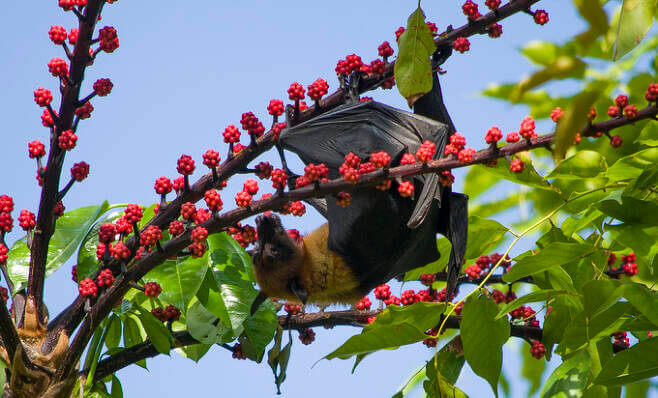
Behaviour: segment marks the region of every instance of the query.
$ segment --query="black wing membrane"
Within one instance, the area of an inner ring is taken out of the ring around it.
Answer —
[[[441,188],[437,174],[425,174],[414,177],[415,194],[413,199],[398,196],[395,182],[389,192],[383,192],[371,187],[361,187],[351,192],[352,202],[350,206],[340,208],[332,198],[327,199],[327,217],[329,225],[329,248],[351,261],[350,266],[362,284],[364,293],[395,276],[438,259],[440,255],[436,246],[436,233],[454,231],[447,236],[451,241],[458,238],[458,228],[449,229],[454,224],[450,212],[453,206],[441,208],[441,201],[452,193]],[[345,155],[352,152],[366,161],[373,152],[385,151],[392,157],[391,166],[397,166],[404,153],[414,153],[426,139],[436,144],[436,158],[440,157],[454,129],[447,113],[443,114],[437,103],[444,109],[436,75],[434,89],[418,101],[415,115],[374,101],[344,105],[304,123],[281,132],[280,143],[282,147],[297,154],[304,163],[323,163],[329,168],[329,177],[333,179],[340,176],[338,169],[343,164]],[[457,253],[455,259],[464,258]]]

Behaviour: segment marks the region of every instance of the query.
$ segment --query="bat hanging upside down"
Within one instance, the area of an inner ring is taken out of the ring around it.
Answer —
[[[297,241],[289,236],[276,215],[257,217],[258,244],[252,255],[254,270],[261,292],[251,307],[253,314],[267,296],[299,302],[319,304],[344,303],[353,304],[375,287],[414,268],[421,267],[440,258],[436,243],[437,233],[445,235],[452,243],[448,269],[447,296],[452,297],[465,252],[467,229],[467,197],[441,185],[437,174],[420,174],[409,179],[414,185],[413,197],[401,197],[397,189],[399,181],[392,180],[390,189],[383,191],[371,186],[360,186],[351,191],[351,205],[340,207],[334,198],[315,199],[313,204],[329,222]],[[372,101],[349,103],[281,132],[279,150],[285,167],[282,148],[296,153],[304,163],[325,164],[329,171],[329,179],[341,177],[339,170],[349,152],[366,162],[373,152],[385,151],[390,155],[390,167],[398,166],[404,153],[415,153],[423,142],[430,140],[436,147],[435,159],[440,158],[454,128],[443,102],[437,74],[434,73],[434,88],[414,104],[414,114]]]

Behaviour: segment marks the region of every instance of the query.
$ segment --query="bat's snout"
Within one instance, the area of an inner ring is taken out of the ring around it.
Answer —
[[[259,243],[267,242],[271,242],[276,233],[280,233],[283,229],[280,218],[276,215],[259,215],[255,220],[257,227],[257,231]]]

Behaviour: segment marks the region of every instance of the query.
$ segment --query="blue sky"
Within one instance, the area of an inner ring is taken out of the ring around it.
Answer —
[[[242,112],[253,111],[268,126],[267,104],[271,98],[285,99],[287,86],[295,80],[306,86],[320,76],[328,81],[332,92],[337,86],[334,69],[337,60],[355,52],[368,62],[377,56],[377,46],[384,40],[395,43],[394,31],[404,24],[416,5],[416,1],[332,1],[168,2],[122,1],[107,6],[99,26],[113,26],[118,30],[120,47],[114,54],[102,54],[88,71],[83,93],[90,92],[94,79],[108,76],[116,85],[109,97],[93,99],[94,114],[78,128],[78,147],[67,155],[65,170],[81,159],[91,164],[91,175],[83,184],[76,184],[64,201],[68,209],[103,202],[149,204],[157,200],[152,183],[161,175],[176,177],[176,159],[183,153],[192,155],[201,167],[201,154],[211,147],[226,155],[220,132],[230,123],[238,124]],[[57,80],[49,75],[46,64],[53,56],[63,57],[63,51],[47,39],[50,25],[76,26],[73,14],[60,11],[55,0],[37,2],[15,1],[6,3],[0,16],[3,88],[0,100],[4,125],[0,193],[14,196],[17,210],[24,208],[36,211],[39,191],[35,178],[35,165],[27,156],[27,142],[38,138],[47,143],[47,130],[40,125],[41,109],[33,102],[33,90],[42,85],[57,93]],[[458,130],[478,149],[483,147],[486,130],[496,123],[504,131],[515,129],[527,112],[477,95],[490,82],[514,81],[534,69],[517,50],[531,39],[562,41],[585,28],[571,2],[564,0],[540,1],[539,8],[547,8],[551,21],[543,27],[536,25],[528,15],[518,15],[503,22],[503,37],[493,40],[486,36],[471,38],[471,52],[453,55],[444,67],[448,73],[441,78],[447,105]],[[296,335],[288,377],[282,389],[284,397],[389,396],[433,353],[421,344],[369,356],[351,376],[352,361],[317,361],[359,329],[344,327],[327,331],[318,328],[316,342],[309,346],[300,345]],[[276,392],[268,365],[232,360],[229,353],[217,346],[198,365],[175,354],[149,361],[150,373],[135,367],[119,372],[127,396],[174,396],[190,394],[260,397],[274,396]],[[67,264],[47,281],[46,298],[51,314],[56,314],[78,294]],[[459,2],[422,2],[427,18],[443,30],[449,24],[459,26],[465,22]],[[525,386],[519,383],[518,351],[529,347],[511,339],[505,349],[505,367],[515,397],[525,396]],[[492,395],[487,384],[465,369],[457,385],[473,397]],[[286,226],[308,232],[321,223],[320,217],[312,213],[303,218],[284,218]],[[369,92],[376,100],[406,109],[405,102],[396,90]],[[230,202],[242,183],[237,180],[222,193],[225,203]],[[9,235],[10,243],[21,235],[16,231]]]

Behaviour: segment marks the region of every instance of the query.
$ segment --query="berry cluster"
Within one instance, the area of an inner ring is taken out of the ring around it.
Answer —
[[[243,113],[240,121],[242,128],[247,131],[251,135],[256,135],[254,136],[259,137],[264,134],[265,130],[264,126],[252,112]]]
[[[204,200],[208,208],[209,209],[214,212],[220,211],[223,207],[223,203],[220,195],[218,191],[214,189],[208,189],[204,194]],[[183,208],[181,208],[181,215],[186,219],[190,219],[187,217],[183,214]],[[189,216],[189,213],[185,213]],[[189,204],[188,207],[189,210]]]
[[[99,287],[103,287],[108,288],[112,286],[115,280],[114,276],[111,270],[106,268],[106,269],[101,270],[97,278],[97,284]]]
[[[302,343],[302,344],[307,345],[311,344],[315,339],[315,333],[312,329],[308,328],[300,332],[299,337],[299,338]]]
[[[385,61],[386,59],[394,54],[394,51],[390,45],[389,41],[384,41],[383,43],[378,46],[378,55],[382,57],[383,57]]]
[[[470,44],[469,40],[465,37],[457,37],[453,43],[453,48],[457,51],[461,53],[467,52],[470,48]]]
[[[433,157],[436,151],[436,147],[434,143],[428,140],[427,140],[421,144],[419,148],[416,152],[416,159],[422,163],[426,163],[430,161]],[[457,134],[456,132],[453,136]],[[452,141],[452,136],[451,139]]]
[[[240,360],[246,360],[246,354],[243,353],[241,344],[237,343],[232,348],[232,358]]]
[[[335,70],[338,75],[344,74],[342,75],[348,75],[355,71],[359,71],[363,64],[361,57],[360,57],[355,54],[345,56],[347,57],[343,60],[338,60]]]
[[[535,132],[535,122],[533,118],[528,116],[523,119],[519,131],[519,133],[524,139],[529,140],[538,136]]]
[[[151,310],[151,314],[155,316],[159,320],[164,323],[167,322],[174,322],[180,320],[181,311],[177,307],[169,304],[166,308],[158,307]]]
[[[114,27],[107,26],[100,29],[99,32],[99,37],[100,47],[104,52],[110,53],[116,50],[119,46],[119,42],[117,32]]]
[[[79,294],[83,297],[93,297],[93,298],[97,297],[98,287],[94,281],[90,278],[86,278],[79,282],[79,288],[78,286]],[[75,279],[77,279],[77,275],[76,277]]]
[[[101,78],[101,79],[96,80],[93,85],[93,89],[97,96],[107,96],[111,91],[113,87],[113,84],[110,79],[105,78]]]
[[[286,302],[284,305],[284,311],[291,316],[297,315],[297,314],[301,313],[301,305],[296,303],[290,302]]]
[[[370,310],[372,304],[370,300],[367,296],[365,296],[355,304],[355,308],[358,310]]]
[[[478,5],[472,1],[471,0],[467,0],[462,6],[463,13],[468,17],[469,21],[472,21],[477,19],[481,17],[481,15],[479,11],[478,10]]]
[[[130,258],[131,252],[129,248],[121,241],[119,241],[111,247],[111,253],[114,258],[121,261],[122,260],[127,260]]]
[[[326,80],[319,78],[308,86],[308,95],[312,100],[316,102],[320,100],[322,96],[326,95],[328,92],[329,86]]]
[[[248,192],[244,191],[241,191],[236,194],[235,199],[236,204],[238,207],[245,208],[252,204],[252,197]]]
[[[413,194],[414,190],[414,186],[412,182],[408,181],[404,181],[399,184],[398,189],[400,196],[405,197],[411,197]]]
[[[141,232],[140,237],[140,244],[146,247],[156,245],[163,237],[162,230],[157,226],[153,225],[149,225],[145,230]]]
[[[273,116],[279,116],[283,114],[284,112],[284,105],[283,101],[276,99],[271,99],[267,107],[268,113]]]
[[[630,344],[629,339],[627,335],[627,332],[623,331],[619,331],[621,332],[616,332],[612,334],[613,340],[614,338],[613,344],[618,347],[622,349],[628,348]]]
[[[546,352],[545,346],[540,341],[536,340],[532,340],[532,345],[530,349],[530,352],[533,357],[537,359],[541,359],[545,356]]]
[[[278,168],[271,171],[271,180],[273,184],[273,188],[280,190],[284,189],[287,183],[288,177],[286,173],[283,169],[278,169]]]
[[[305,97],[305,93],[306,91],[302,85],[296,82],[295,82],[290,85],[290,86],[287,91],[289,96],[289,99],[295,101],[299,101],[304,99]]]
[[[22,209],[20,213],[19,218],[18,216],[19,225],[24,231],[28,231],[32,229],[36,226],[36,218],[35,214],[30,211],[26,209]]]
[[[224,138],[224,142],[227,143],[235,143],[239,142],[239,139],[241,134],[237,127],[232,124],[229,124],[226,128],[222,134]]]

